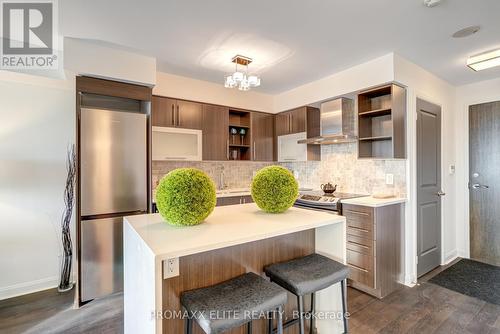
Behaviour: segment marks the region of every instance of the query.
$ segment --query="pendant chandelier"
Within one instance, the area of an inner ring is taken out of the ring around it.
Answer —
[[[236,55],[238,56],[233,57],[232,62],[235,63],[235,72],[225,77],[225,82],[224,86],[227,88],[237,88],[242,91],[247,91],[251,88],[260,86],[260,78],[255,75],[248,75],[248,66],[252,61],[252,59],[241,55]],[[237,66],[243,67],[243,72],[240,68]]]

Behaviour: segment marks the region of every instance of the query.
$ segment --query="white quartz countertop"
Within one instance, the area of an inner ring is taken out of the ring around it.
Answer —
[[[184,256],[274,237],[329,225],[345,222],[345,218],[334,214],[293,207],[281,214],[271,214],[261,211],[254,203],[238,205],[216,207],[211,215],[200,225],[185,227],[179,227],[168,225],[159,214],[150,214],[124,217],[126,222],[134,229],[159,260]]]
[[[386,199],[375,198],[371,196],[362,197],[342,200],[342,204],[347,204],[364,206],[373,207],[379,207],[391,205],[396,204],[404,203],[407,201],[406,198],[400,197],[384,198]]]

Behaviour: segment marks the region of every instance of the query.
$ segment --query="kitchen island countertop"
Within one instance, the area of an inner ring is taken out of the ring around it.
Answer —
[[[180,227],[168,225],[159,214],[150,214],[125,217],[125,220],[140,237],[158,260],[184,256],[278,236],[320,227],[337,223],[345,223],[344,217],[316,211],[293,207],[281,214],[271,214],[263,212],[253,203],[248,204],[216,207],[211,215],[200,225],[184,227]]]

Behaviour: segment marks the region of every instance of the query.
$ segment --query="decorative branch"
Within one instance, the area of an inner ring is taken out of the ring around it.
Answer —
[[[71,279],[72,257],[72,244],[70,227],[73,211],[75,196],[76,162],[76,158],[75,145],[73,144],[68,147],[66,167],[67,167],[67,177],[64,192],[64,200],[65,208],[62,217],[61,222],[62,242],[63,254],[60,277],[60,283],[58,288],[59,292],[71,290],[74,284],[69,280]]]

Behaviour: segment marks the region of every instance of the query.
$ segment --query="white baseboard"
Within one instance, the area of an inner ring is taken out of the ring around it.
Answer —
[[[4,287],[0,287],[0,300],[6,299],[23,295],[31,293],[49,289],[57,287],[59,283],[59,276],[55,276],[28,282],[25,282],[13,285]]]
[[[442,264],[442,265],[446,265],[450,263],[456,259],[458,258],[458,253],[457,249],[455,249],[445,254],[444,260]]]

